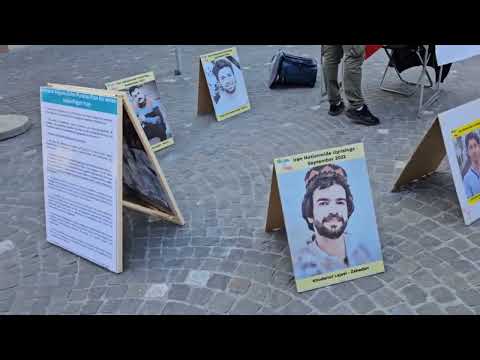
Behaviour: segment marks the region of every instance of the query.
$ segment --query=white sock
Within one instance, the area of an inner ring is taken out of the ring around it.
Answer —
[[[356,109],[356,111],[361,111],[363,109],[364,105],[362,105],[362,106]]]

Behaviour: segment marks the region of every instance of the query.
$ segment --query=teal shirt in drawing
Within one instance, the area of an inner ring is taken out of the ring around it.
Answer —
[[[375,256],[366,247],[359,243],[355,243],[353,238],[345,234],[346,252],[346,258],[342,261],[336,257],[328,254],[321,250],[316,244],[313,237],[307,240],[306,246],[300,249],[294,261],[294,272],[296,278],[306,278],[321,274],[328,273],[376,261]]]
[[[470,198],[475,195],[479,193],[480,193],[480,174],[475,171],[471,166],[464,178],[464,186],[467,199],[468,198]]]

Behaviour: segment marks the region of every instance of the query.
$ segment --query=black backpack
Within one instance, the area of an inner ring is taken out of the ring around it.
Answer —
[[[272,59],[272,69],[269,83],[269,87],[273,88],[278,85],[289,86],[287,85],[314,87],[316,82],[318,67],[315,59],[288,54],[280,50]]]

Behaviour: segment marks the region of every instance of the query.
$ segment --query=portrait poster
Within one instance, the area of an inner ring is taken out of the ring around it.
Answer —
[[[141,74],[105,84],[106,89],[126,92],[129,100],[143,129],[153,151],[159,151],[175,143],[174,142],[172,131],[167,120],[167,116],[165,108],[161,100],[153,71]]]
[[[465,224],[469,225],[480,217],[480,99],[479,99],[439,114],[438,118],[443,139],[457,195],[462,212]]]
[[[363,144],[359,143],[314,152],[295,155],[274,160],[274,176],[277,180],[283,219],[288,239],[297,291],[302,292],[362,277],[384,272],[384,266]]]
[[[46,227],[46,237],[48,241],[111,271],[118,273],[122,271],[123,246],[122,241],[122,167],[120,166],[123,110],[123,95],[119,93],[86,89],[74,90],[59,86],[57,87],[40,87],[42,146]]]
[[[217,120],[221,121],[244,112],[250,110],[250,104],[243,74],[236,47],[204,55],[201,56],[201,64],[207,85],[213,107]]]

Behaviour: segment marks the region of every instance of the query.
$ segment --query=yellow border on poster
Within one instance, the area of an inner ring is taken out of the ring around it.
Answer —
[[[152,145],[151,146],[152,150],[156,152],[174,144],[174,139],[172,138],[170,138],[162,142]]]
[[[153,71],[140,74],[126,78],[111,82],[106,83],[105,86],[108,90],[112,90],[119,91],[126,90],[132,86],[144,84],[148,82],[155,81],[155,76]]]
[[[222,121],[239,114],[250,110],[251,108],[250,102],[236,109],[220,115],[216,115],[217,121]]]
[[[302,292],[339,283],[342,282],[352,280],[359,278],[384,272],[384,261],[377,261],[337,271],[326,274],[322,274],[303,279],[296,280],[296,285],[298,292]]]
[[[329,163],[336,163],[358,159],[366,157],[365,156],[363,143],[354,144],[340,147],[331,148],[313,152],[294,155],[287,157],[274,159],[275,168],[278,175],[310,167],[317,166]]]
[[[237,52],[235,47],[231,47],[233,48],[230,48],[215,52],[207,54],[201,55],[201,58],[203,62],[211,62],[216,60],[220,58],[223,58],[229,56],[237,57]]]
[[[477,194],[472,197],[467,199],[467,204],[471,206],[472,205],[474,205],[480,201],[480,193],[478,194]]]

